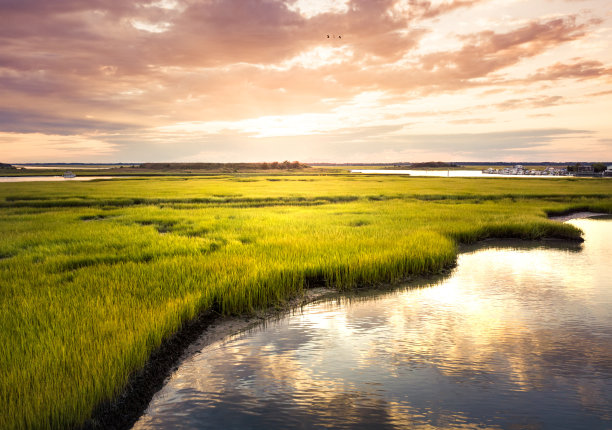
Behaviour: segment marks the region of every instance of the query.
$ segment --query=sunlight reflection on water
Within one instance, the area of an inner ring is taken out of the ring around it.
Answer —
[[[165,387],[156,396],[135,428],[267,428],[272,427],[411,428],[611,428],[612,422],[612,294],[610,290],[612,251],[612,220],[576,220],[571,222],[586,232],[583,246],[558,243],[543,248],[540,244],[510,242],[490,248],[469,250],[459,256],[458,265],[451,275],[431,286],[408,286],[383,293],[364,292],[329,301],[315,303],[253,331],[210,345],[183,363]]]
[[[95,176],[79,176],[72,178],[65,178],[62,176],[14,176],[12,177],[0,177],[0,183],[3,182],[46,182],[63,181],[67,182],[74,181],[87,181],[99,179],[112,179],[115,177]]]

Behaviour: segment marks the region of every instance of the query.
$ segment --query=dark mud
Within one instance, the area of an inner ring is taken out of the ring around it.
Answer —
[[[154,351],[144,368],[132,374],[123,392],[113,401],[102,404],[97,407],[92,416],[81,428],[89,430],[98,429],[130,429],[146,408],[154,394],[162,387],[166,379],[178,364],[183,353],[208,327],[221,317],[217,313],[207,312],[200,315],[194,320],[185,325],[181,330],[163,342],[159,349]]]
[[[83,430],[117,430],[130,429],[147,408],[154,394],[162,388],[166,380],[184,359],[197,352],[205,345],[251,328],[270,318],[278,317],[291,310],[307,304],[324,296],[336,295],[337,291],[324,288],[314,288],[304,292],[302,296],[297,297],[281,306],[270,308],[264,311],[241,317],[227,317],[213,311],[202,312],[198,317],[184,325],[178,332],[166,339],[158,349],[153,352],[143,369],[132,374],[121,394],[112,401],[101,404],[94,411],[91,418],[79,428]]]

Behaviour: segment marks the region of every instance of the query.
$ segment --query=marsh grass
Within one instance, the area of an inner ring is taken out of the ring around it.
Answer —
[[[454,264],[458,245],[492,237],[535,239],[550,237],[577,239],[582,232],[572,226],[547,220],[544,216],[578,209],[612,213],[612,182],[603,180],[533,180],[366,177],[351,176],[291,178],[238,178],[229,176],[202,179],[174,180],[170,178],[83,183],[0,184],[0,406],[0,428],[63,428],[81,425],[90,415],[95,406],[119,394],[132,372],[140,368],[162,341],[204,310],[213,310],[222,314],[243,314],[284,301],[317,284],[342,289],[400,281],[412,275],[434,274]]]

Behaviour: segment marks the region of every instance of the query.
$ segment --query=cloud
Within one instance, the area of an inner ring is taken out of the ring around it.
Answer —
[[[593,93],[588,94],[588,96],[593,97],[597,97],[609,95],[612,95],[612,90],[609,90],[605,91],[601,91]]]
[[[0,153],[13,163],[57,161],[78,162],[84,160],[83,154],[87,154],[86,161],[95,161],[112,158],[116,151],[116,147],[111,143],[95,137],[77,136],[69,136],[37,133],[25,134],[0,132]]]
[[[292,159],[291,152],[309,155],[300,145],[310,145],[324,151],[326,146],[311,142],[352,142],[346,129],[354,128],[362,141],[376,147],[383,135],[366,132],[382,126],[396,129],[384,135],[394,143],[395,135],[420,118],[434,123],[437,116],[447,132],[453,126],[459,135],[469,129],[480,132],[514,112],[526,111],[525,118],[535,109],[578,103],[566,90],[545,95],[542,85],[559,80],[610,84],[611,57],[602,55],[593,59],[587,51],[577,56],[575,44],[590,41],[603,19],[570,7],[563,14],[545,2],[554,13],[534,13],[519,5],[506,11],[522,10],[524,17],[513,17],[501,28],[498,10],[492,15],[485,0],[321,0],[320,7],[303,12],[305,2],[290,0],[92,0],[8,0],[0,3],[0,132],[49,134],[52,146],[59,135],[109,139],[123,155],[133,160],[141,150],[162,159],[182,152],[182,157],[224,152],[215,142],[225,142],[228,153],[240,154],[239,145],[255,145],[252,136],[292,136],[304,129],[308,136],[278,144],[277,150]],[[224,122],[230,125],[213,139],[201,130],[174,134],[159,131],[183,124],[211,124]],[[583,97],[581,106],[609,88],[589,88],[592,97]],[[250,122],[260,132],[247,134],[241,126]],[[362,97],[375,93],[381,95],[369,103]],[[526,129],[534,124],[522,124],[515,127]]]
[[[471,79],[485,77],[496,71],[515,64],[522,60],[539,54],[546,50],[567,42],[581,38],[592,23],[579,23],[574,15],[541,22],[537,21],[531,22],[519,28],[503,33],[498,33],[488,30],[463,36],[464,44],[462,48],[453,52],[439,52],[426,55],[420,60],[424,70],[433,72],[441,78],[460,82]]]
[[[454,124],[486,124],[493,123],[495,119],[489,118],[463,118],[465,119],[450,120],[449,123]]]
[[[570,159],[588,160],[603,149],[602,144],[591,130],[551,129],[512,130],[480,133],[426,134],[411,133],[409,129],[399,130],[392,128],[386,129],[379,127],[360,127],[347,134],[343,129],[315,137],[307,136],[282,137],[263,139],[259,146],[260,156],[252,161],[264,159],[275,153],[285,154],[283,148],[299,147],[300,159],[309,162],[321,162],[339,160],[358,163],[405,161],[430,161],[434,159],[461,161],[514,161],[518,160],[551,161],[564,161]],[[577,157],[571,155],[578,141],[581,143],[582,157]],[[612,149],[609,144],[604,146],[608,150]]]
[[[115,123],[86,118],[82,119],[71,117],[64,117],[50,113],[43,115],[30,112],[26,112],[13,110],[0,109],[0,130],[5,132],[28,133],[38,133],[42,130],[49,134],[62,135],[69,135],[88,134],[103,132],[110,132],[129,129],[138,127],[124,123]]]
[[[343,85],[371,90],[376,89],[392,91],[417,91],[424,94],[448,91],[455,91],[479,86],[501,84],[511,85],[512,81],[502,79],[499,73],[504,69],[518,64],[524,60],[538,55],[565,43],[583,38],[590,27],[597,24],[598,20],[579,21],[575,15],[562,18],[557,18],[544,21],[533,21],[515,29],[500,33],[489,30],[468,34],[461,36],[462,46],[456,50],[433,52],[413,58],[407,65],[382,67],[374,70],[357,66],[338,67],[337,79]]]
[[[183,149],[184,145],[190,146],[192,153],[199,147],[202,155],[222,154],[224,150],[236,156],[242,153],[242,159],[249,161],[265,161],[277,158],[290,159],[292,154],[297,154],[299,159],[310,162],[323,161],[344,160],[348,162],[387,161],[424,161],[431,160],[431,154],[438,154],[446,160],[485,160],[510,158],[527,160],[533,151],[541,150],[550,157],[550,145],[564,146],[567,139],[578,139],[584,143],[593,138],[594,132],[587,130],[557,129],[540,129],[475,133],[452,133],[426,134],[412,133],[410,129],[397,126],[364,126],[333,130],[314,135],[274,136],[255,139],[246,133],[236,132],[185,134],[176,140],[182,142],[177,148]],[[167,149],[166,157],[170,157],[171,150]],[[220,161],[231,161],[230,157]],[[586,145],[582,148],[587,151]]]
[[[489,153],[497,153],[505,151],[514,151],[536,147],[569,136],[587,136],[593,133],[587,130],[555,129],[538,129],[534,130],[527,130],[473,133],[443,134],[404,134],[391,139],[387,137],[388,146],[397,149],[403,147],[413,149],[431,149],[437,151],[446,151],[450,153],[469,153],[475,155],[482,152]]]
[[[438,2],[434,2],[427,0],[400,0],[394,2],[393,6],[390,8],[391,12],[407,17],[412,21],[435,18],[461,8],[467,8],[472,7],[480,3],[484,3],[484,0],[454,0]]]
[[[612,75],[612,67],[605,67],[602,62],[592,60],[590,61],[582,61],[571,64],[566,64],[558,62],[551,66],[539,69],[536,73],[527,77],[527,80],[536,81],[540,81],[547,80],[552,81],[562,79],[576,79],[580,80],[598,78],[604,76],[608,76]]]
[[[495,104],[495,108],[496,107],[501,110],[517,109],[522,108],[541,108],[545,107],[556,106],[564,103],[565,101],[564,97],[560,96],[545,96],[543,97],[530,97],[519,99],[508,99],[503,102]]]

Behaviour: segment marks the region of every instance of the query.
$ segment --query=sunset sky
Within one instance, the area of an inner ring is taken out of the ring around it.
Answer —
[[[205,161],[211,162],[297,160],[304,162],[487,161],[612,161],[612,0],[89,0],[0,0],[0,162],[100,162]]]

